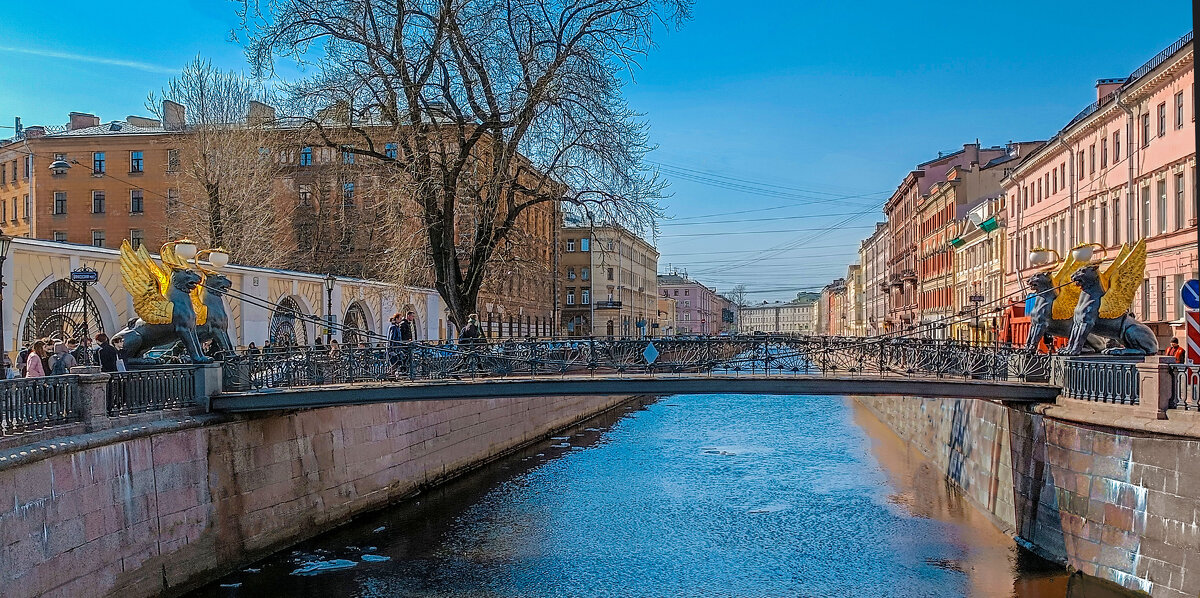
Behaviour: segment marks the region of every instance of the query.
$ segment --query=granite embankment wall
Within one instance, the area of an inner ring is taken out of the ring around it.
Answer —
[[[1057,406],[1013,407],[982,400],[926,399],[910,397],[855,397],[897,433],[940,467],[978,508],[990,514],[997,524],[1039,553],[1075,569],[1157,597],[1194,598],[1200,594],[1200,442],[1193,437],[1170,435],[1139,429],[1158,425],[1115,427],[1084,422],[1122,421],[1117,409],[1098,412],[1090,403],[1060,400]]]
[[[629,397],[582,397],[402,402],[327,408],[252,416],[205,416],[74,437],[52,446],[5,452],[0,463],[0,596],[138,596],[174,595],[262,555],[338,525],[357,514],[387,505],[434,483],[626,401]]]

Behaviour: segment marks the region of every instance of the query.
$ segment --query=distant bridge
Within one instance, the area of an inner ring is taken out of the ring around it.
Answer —
[[[305,348],[225,360],[225,391],[212,399],[211,408],[216,411],[245,412],[398,401],[544,396],[720,394],[837,395],[894,395],[985,399],[1026,403],[1054,401],[1060,389],[1043,382],[1048,376],[1049,356],[1029,354],[1010,347],[981,347],[952,342],[913,339],[757,336],[716,338],[611,340],[589,339],[510,341],[483,346],[411,344],[399,347],[353,348],[331,353]]]

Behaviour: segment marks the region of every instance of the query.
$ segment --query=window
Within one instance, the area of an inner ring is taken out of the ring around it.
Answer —
[[[130,173],[140,173],[144,172],[143,152],[139,150],[130,152]]]
[[[1167,107],[1165,102],[1163,102],[1158,105],[1158,137],[1166,136],[1165,135],[1167,128]]]
[[[385,144],[385,156],[391,159],[396,159],[398,154],[397,153],[397,144],[394,142],[390,142]]]
[[[680,290],[676,289],[674,291],[674,296],[679,296],[679,291]]]
[[[1100,166],[1102,170],[1107,167],[1108,161],[1108,142],[1107,138],[1101,138]]]
[[[1084,152],[1080,151],[1078,159],[1078,179],[1082,180],[1084,177],[1085,160],[1085,156]]]
[[[1167,183],[1165,179],[1160,179],[1157,184],[1158,199],[1157,206],[1157,216],[1158,230],[1159,234],[1167,232],[1167,205],[1168,201],[1167,190]]]
[[[30,196],[29,194],[24,194],[23,199],[24,209],[23,216],[25,220],[29,220],[31,214],[32,206]]]
[[[1182,172],[1175,175],[1175,223],[1176,229],[1182,229],[1185,225],[1185,219],[1186,201],[1184,189],[1184,175]]]
[[[1179,92],[1174,95],[1175,101],[1175,128],[1179,129],[1184,126],[1184,92]]]
[[[689,294],[689,289],[684,289],[684,296],[688,296]]]
[[[181,163],[180,156],[180,149],[167,149],[167,172],[179,172]]]
[[[1159,321],[1165,321],[1167,312],[1167,291],[1166,276],[1159,276],[1157,279],[1157,316]]]
[[[53,200],[52,213],[55,215],[62,215],[66,214],[66,202],[67,196],[66,192],[56,191],[53,196]]]
[[[351,182],[345,182],[343,185],[343,206],[354,206],[354,200],[355,184]]]
[[[1126,242],[1131,242],[1135,239],[1137,234],[1136,209],[1136,203],[1137,201],[1136,192],[1130,192],[1130,202],[1127,206],[1127,214],[1125,232]]]
[[[681,303],[683,303],[682,307],[686,308],[690,308],[690,300],[685,300]]]
[[[143,230],[139,229],[131,229],[130,232],[130,237],[129,237],[132,248],[136,249],[144,244],[144,234]]]
[[[32,167],[32,155],[27,155],[24,160],[23,173],[23,179],[29,179],[31,173]]]
[[[92,213],[97,214],[101,214],[105,212],[105,191],[92,191]]]
[[[590,305],[590,289],[581,289],[581,305]]]
[[[300,166],[308,166],[312,165],[313,152],[311,147],[303,147],[300,153]]]
[[[1108,246],[1107,237],[1108,207],[1106,203],[1101,203],[1100,208],[1100,219],[1099,223],[1100,235],[1100,242],[1101,246],[1106,247]]]
[[[12,200],[12,210],[11,221],[15,223],[18,221],[18,201],[15,196]]]
[[[1089,174],[1094,175],[1096,167],[1096,148],[1094,143],[1090,145],[1089,152]]]
[[[586,237],[580,239],[579,248],[581,252],[588,252],[590,248],[590,239]]]
[[[1120,143],[1120,131],[1113,132],[1113,162],[1115,163],[1119,161],[1121,156]]]
[[[567,280],[574,280],[576,279],[576,275],[575,268],[573,267],[568,267],[567,272]]]
[[[1121,218],[1120,207],[1121,202],[1119,198],[1114,197],[1113,202],[1112,224],[1113,244],[1121,244],[1120,227]]]
[[[1151,117],[1148,113],[1142,115],[1142,147],[1148,147],[1151,139]]]
[[[1142,238],[1150,237],[1151,229],[1151,198],[1149,185],[1141,188],[1142,202]]]
[[[135,189],[130,191],[130,210],[131,214],[140,214],[144,212],[143,191]]]
[[[67,233],[64,231],[55,231],[53,234],[53,240],[56,242],[67,242],[68,238],[67,237]]]
[[[95,247],[105,247],[105,232],[101,230],[92,230],[92,245]]]
[[[353,148],[353,146],[344,146],[342,152],[342,160],[343,164],[351,165],[355,163],[355,154],[349,150]]]
[[[7,170],[0,165],[0,185],[7,185]]]
[[[1174,301],[1174,318],[1178,319],[1184,317],[1184,306],[1182,301]],[[1174,274],[1174,284],[1173,289],[1178,293],[1180,292],[1184,284],[1184,278],[1183,274]]]
[[[1058,173],[1057,169],[1053,169],[1052,172],[1051,183],[1052,181],[1052,188],[1051,186],[1052,193],[1057,193],[1058,189]]]
[[[167,192],[167,209],[173,209],[177,207],[179,202],[179,190],[174,188],[170,188]]]
[[[566,294],[566,305],[575,305],[575,288],[568,288]]]
[[[93,174],[103,174],[105,171],[105,152],[93,152]],[[14,170],[14,180],[15,178],[15,168]]]
[[[305,206],[311,205],[311,186],[307,184],[300,184],[298,187],[298,200],[300,205]]]

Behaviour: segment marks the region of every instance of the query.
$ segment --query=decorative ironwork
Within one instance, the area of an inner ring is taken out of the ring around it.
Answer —
[[[74,376],[52,376],[52,377],[6,380],[0,381],[0,437],[25,433],[33,430],[80,421],[80,411],[78,387]]]
[[[195,404],[195,372],[189,368],[162,368],[112,373],[107,388],[107,412],[109,416],[127,415],[151,411],[189,407]]]
[[[308,344],[306,327],[301,317],[303,313],[296,301],[290,297],[285,297],[279,303],[272,315],[269,328],[269,338],[274,347],[302,347]]]
[[[371,331],[367,314],[361,304],[355,302],[348,307],[345,314],[341,333],[342,344],[348,347],[353,347],[364,342],[368,342]]]
[[[1063,395],[1074,399],[1130,405],[1137,405],[1140,400],[1140,385],[1135,361],[1127,361],[1076,359],[1060,359],[1055,367],[1055,374],[1051,381],[1061,386]]]
[[[740,337],[705,338],[509,340],[489,345],[465,345],[412,343],[390,347],[345,347],[336,352],[282,344],[260,354],[248,354],[225,362],[226,390],[237,390],[391,380],[439,380],[502,376],[689,373],[727,375],[844,375],[954,377],[994,380],[1045,381],[1049,375],[1050,356],[1019,351],[1009,346],[980,347],[956,341],[755,335]]]
[[[92,301],[86,300],[80,286],[66,279],[61,279],[53,282],[37,296],[23,324],[23,342],[27,346],[40,339],[56,338],[63,339],[75,338],[84,342],[95,332],[104,332],[101,318],[96,306]]]

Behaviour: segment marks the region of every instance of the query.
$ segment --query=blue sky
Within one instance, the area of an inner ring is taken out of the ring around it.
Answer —
[[[1013,1],[988,5],[862,1],[857,3],[760,0],[753,2],[696,0],[695,18],[679,31],[661,34],[626,93],[633,107],[646,114],[657,149],[651,156],[673,183],[659,240],[661,272],[670,264],[721,290],[745,282],[755,301],[785,299],[842,275],[880,213],[876,208],[913,165],[977,139],[986,145],[1049,137],[1094,98],[1097,78],[1125,76],[1191,28],[1190,2],[1145,0],[1134,6],[1109,0],[1081,3]],[[245,66],[241,49],[229,36],[238,24],[234,2],[191,0],[169,2],[57,1],[51,21],[44,5],[22,2],[8,7],[0,29],[0,126],[12,127],[14,115],[27,124],[62,124],[71,110],[96,113],[105,121],[145,113],[144,98],[198,53],[229,69]]]

